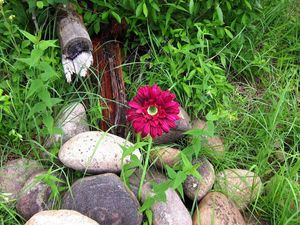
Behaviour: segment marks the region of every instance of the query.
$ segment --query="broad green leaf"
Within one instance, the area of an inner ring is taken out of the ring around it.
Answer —
[[[44,84],[42,80],[40,79],[34,79],[36,80],[32,80],[31,83],[27,96],[27,98],[28,98],[34,94],[34,93],[39,92],[40,89],[44,88],[45,85]]]
[[[146,18],[147,16],[148,18],[148,9],[146,4],[144,1],[143,6],[143,12]]]
[[[46,111],[46,104],[42,102],[38,102],[40,103],[36,103],[31,109],[28,115],[28,119],[29,118],[35,114],[37,113]]]
[[[98,34],[100,31],[100,21],[98,20],[97,19],[94,23],[93,27],[96,34]]]
[[[218,18],[221,24],[224,24],[223,15],[222,9],[220,8],[219,3],[216,7],[216,11],[218,16]]]
[[[43,1],[38,1],[37,0],[36,5],[39,9],[42,9],[44,6]]]
[[[194,9],[194,0],[190,0],[189,5],[189,11],[192,16]]]
[[[47,129],[50,135],[51,134],[54,132],[52,132],[53,130],[54,120],[52,116],[51,115],[47,115],[43,117],[43,122]]]
[[[121,18],[116,12],[112,11],[111,13],[113,17],[117,20],[118,23],[121,23]]]
[[[227,35],[228,36],[232,39],[233,37],[233,33],[232,35],[231,31],[226,28],[225,27],[225,32]]]
[[[29,40],[33,43],[36,44],[39,42],[39,38],[38,37],[31,34],[24,30],[19,29],[20,32]]]
[[[54,47],[52,48],[58,47],[56,44],[57,41],[55,40],[41,40],[37,45],[39,49],[44,50],[45,50],[50,47]]]
[[[139,17],[141,15],[143,8],[143,2],[141,2],[136,9],[136,17]]]

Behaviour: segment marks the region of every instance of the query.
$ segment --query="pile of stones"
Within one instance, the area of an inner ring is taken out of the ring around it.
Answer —
[[[84,106],[79,103],[73,103],[67,107],[59,117],[57,124],[62,130],[63,134],[50,137],[44,145],[47,149],[57,142],[62,143],[58,155],[59,161],[66,167],[78,171],[83,172],[84,176],[73,183],[64,193],[58,210],[51,210],[56,207],[51,197],[51,185],[43,180],[50,173],[39,162],[27,159],[17,159],[9,161],[0,168],[0,201],[4,201],[16,207],[19,214],[27,221],[26,225],[54,224],[107,225],[137,225],[142,223],[143,217],[139,210],[140,206],[149,196],[153,195],[152,184],[163,182],[168,178],[161,172],[166,165],[172,167],[180,161],[180,149],[162,146],[161,144],[170,144],[182,137],[184,132],[192,128],[207,129],[206,122],[199,120],[191,122],[186,112],[181,108],[180,119],[177,123],[177,127],[170,132],[153,140],[156,146],[152,152],[150,158],[157,169],[149,169],[146,175],[140,200],[137,195],[141,177],[141,172],[138,168],[130,177],[130,189],[123,183],[119,176],[123,166],[130,163],[130,156],[123,157],[123,148],[133,146],[129,141],[115,135],[100,131],[90,131]],[[200,180],[189,174],[183,185],[184,194],[191,201],[196,201],[198,205],[191,216],[190,211],[190,206],[182,200],[177,192],[170,188],[166,191],[166,202],[156,202],[152,205],[153,225],[209,225],[214,224],[223,225],[242,225],[248,223],[248,219],[242,216],[242,212],[254,201],[259,197],[263,186],[261,180],[255,173],[242,169],[228,169],[216,173],[213,165],[208,158],[201,156],[191,162],[195,165],[199,165],[197,169],[201,176]],[[217,154],[224,154],[225,149],[222,139],[218,137],[203,137],[207,147]],[[131,153],[142,161],[142,155],[138,148]],[[65,179],[56,173],[50,175],[60,180]],[[47,152],[44,157],[49,157]]]

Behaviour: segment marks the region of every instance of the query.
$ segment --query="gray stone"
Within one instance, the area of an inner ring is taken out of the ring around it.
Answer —
[[[51,209],[52,205],[53,202],[49,200],[49,199],[51,192],[51,188],[45,183],[38,179],[40,177],[47,174],[47,171],[43,171],[41,172],[33,175],[28,179],[23,187],[20,192],[20,193],[18,197],[16,208],[18,212],[21,216],[27,220],[29,219],[35,214],[39,212],[47,209]]]
[[[161,136],[154,138],[153,142],[156,144],[162,144],[171,143],[177,140],[183,136],[185,132],[191,129],[190,120],[190,118],[186,112],[181,106],[179,115],[180,119],[176,121],[176,128],[172,129],[167,133],[163,133],[162,136]]]
[[[45,147],[48,148],[52,146],[55,142],[61,142],[62,144],[69,140],[71,138],[80,133],[84,132],[89,131],[89,127],[88,125],[86,112],[84,107],[81,103],[75,102],[77,103],[72,103],[67,106],[59,115],[56,123],[56,127],[60,128],[63,132],[63,134],[56,134],[47,139],[45,143]]]
[[[166,201],[164,202],[156,202],[152,205],[151,209],[153,213],[153,225],[192,225],[192,219],[188,211],[178,195],[175,190],[174,190],[170,188],[165,192],[166,196]],[[151,185],[148,181],[148,183],[144,184],[142,192],[142,200],[143,202],[148,198],[146,197],[151,197],[153,194],[151,187]]]
[[[100,224],[88,217],[81,214],[81,213],[71,210],[50,210],[46,211],[43,211],[36,214],[24,225],[100,225]]]
[[[126,156],[122,161],[123,148],[122,150],[121,146],[125,146],[129,147],[133,145],[133,144],[126,140],[122,138],[115,135],[103,132],[97,131],[91,131],[78,134],[66,142],[61,148],[59,152],[59,158],[62,163],[66,166],[73,169],[81,171],[85,171],[96,174],[109,172],[118,173],[122,170],[122,165],[130,162],[130,156]],[[133,153],[140,159],[141,155],[137,148]]]
[[[163,182],[167,180],[167,177],[163,174],[156,170],[152,168],[148,169],[145,176],[144,183],[151,182],[159,183]],[[142,174],[142,170],[140,169],[138,169],[134,171],[134,172],[129,178],[129,184],[130,188],[135,195],[137,198],[138,196],[138,191],[141,178]]]
[[[43,168],[37,161],[25,159],[17,159],[15,160],[9,161],[1,168],[0,169],[0,191],[1,193],[6,195],[8,199],[6,200],[11,200],[15,199],[29,177],[34,174],[40,172]]]
[[[211,192],[206,195],[201,201],[198,207],[193,216],[193,225],[213,225],[211,224],[220,225],[246,225],[246,224],[241,214],[238,209],[224,194],[217,192]]]
[[[197,170],[201,176],[201,180],[197,179],[197,178],[191,175],[189,175],[185,181],[183,186],[185,194],[191,199],[194,200],[195,198],[199,201],[212,189],[215,179],[215,174],[214,169],[211,163],[204,157],[201,158],[193,160],[193,165],[198,164],[200,165]]]
[[[62,201],[62,208],[75,210],[95,220],[102,225],[136,225],[141,223],[142,217],[138,210],[139,208],[139,203],[133,193],[125,187],[118,176],[109,172],[108,174],[99,175],[87,177],[76,181],[72,186],[70,191],[65,194]]]
[[[254,173],[247,170],[237,169],[227,169],[217,174],[216,178],[215,187],[224,193],[229,198],[235,202],[238,207],[242,209],[246,207],[250,203],[257,198],[260,194],[263,186],[260,178]]]
[[[172,167],[177,163],[180,161],[180,150],[174,148],[168,147],[156,147],[158,148],[154,148],[151,152],[151,157],[152,161],[155,161],[155,165],[160,168],[163,168],[165,164],[171,167]]]

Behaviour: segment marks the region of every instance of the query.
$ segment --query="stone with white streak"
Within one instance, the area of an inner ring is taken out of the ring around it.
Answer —
[[[91,131],[78,134],[66,142],[61,148],[59,152],[59,158],[62,163],[66,166],[75,170],[84,171],[96,174],[112,172],[113,173],[118,173],[121,171],[122,165],[130,162],[130,156],[126,156],[122,161],[123,150],[121,146],[131,147],[133,144],[126,140],[122,138],[115,135],[99,131]],[[136,155],[140,160],[141,156],[140,152],[137,148],[132,154]]]

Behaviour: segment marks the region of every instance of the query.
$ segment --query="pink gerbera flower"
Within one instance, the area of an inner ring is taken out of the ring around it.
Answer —
[[[139,87],[137,94],[128,104],[130,108],[127,113],[127,119],[131,122],[134,129],[136,133],[140,133],[143,138],[149,134],[153,137],[161,136],[163,132],[169,132],[170,129],[176,127],[175,121],[179,119],[179,104],[175,100],[176,96],[169,91],[163,91],[156,85],[150,86]]]

